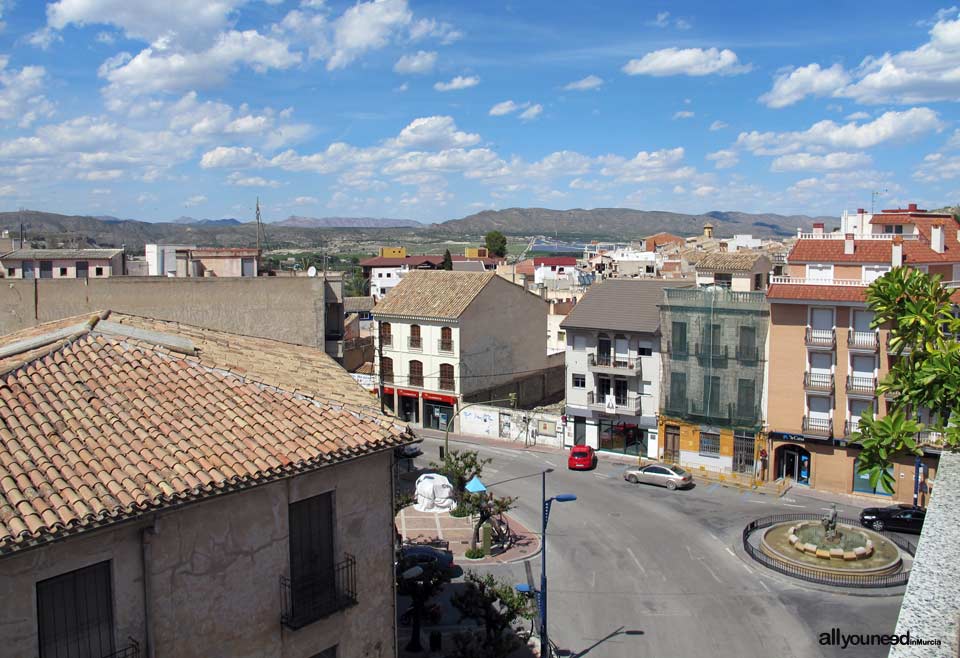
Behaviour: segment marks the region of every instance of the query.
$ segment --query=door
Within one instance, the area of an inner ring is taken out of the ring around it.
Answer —
[[[863,412],[874,407],[872,401],[862,400],[851,400],[850,403],[849,435],[858,430],[857,429]]]
[[[754,444],[755,442],[753,434],[742,432],[735,432],[734,439],[733,470],[740,473],[752,474],[754,469]]]
[[[807,264],[807,279],[818,281],[833,281],[833,264]]]
[[[822,396],[808,396],[809,418],[809,426],[811,430],[816,430],[822,432],[830,431],[830,413],[831,409],[830,398]]]
[[[628,382],[624,379],[614,379],[614,393],[615,401],[617,406],[626,406],[628,394]]]
[[[242,267],[242,277],[255,277],[256,275],[255,258],[243,258],[241,263]]]
[[[680,430],[679,426],[671,425],[665,426],[663,461],[670,463],[679,463],[679,446]]]
[[[34,263],[31,261],[22,261],[22,277],[25,279],[35,279],[35,274]]]
[[[820,339],[829,341],[832,337],[834,326],[834,315],[832,309],[818,308],[811,309],[811,326],[814,339]]]
[[[810,381],[811,385],[821,388],[828,388],[831,380],[833,357],[832,353],[810,352]]]
[[[88,278],[89,274],[89,263],[86,261],[77,261],[75,264],[75,277],[79,279],[84,279]]]
[[[628,340],[624,337],[618,335],[615,339],[615,361],[616,365],[624,367],[628,364]]]
[[[334,556],[333,493],[326,493],[289,504],[289,534],[291,599],[293,616],[298,619],[315,613],[326,605],[334,603],[335,594],[334,583]]]
[[[600,337],[598,341],[597,356],[597,363],[600,365],[609,365],[611,356],[611,342],[609,338],[605,337]]]
[[[585,445],[586,441],[586,421],[585,417],[576,416],[574,419],[574,445]]]
[[[53,279],[53,262],[48,260],[40,261],[40,279]]]
[[[873,314],[871,311],[855,310],[853,313],[853,329],[857,332],[872,332],[870,325],[873,319]]]
[[[791,479],[796,480],[797,476],[797,454],[793,448],[788,448],[783,451],[782,456],[780,477],[784,479]]]
[[[851,367],[852,371],[851,376],[851,385],[853,390],[858,391],[872,392],[873,388],[875,361],[874,355],[853,356]]]
[[[641,481],[649,484],[662,485],[665,483],[665,470],[656,466],[649,466],[641,471]]]

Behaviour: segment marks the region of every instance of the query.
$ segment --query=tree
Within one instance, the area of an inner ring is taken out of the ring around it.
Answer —
[[[518,593],[511,585],[497,581],[492,575],[482,576],[472,572],[466,575],[463,589],[452,596],[451,603],[460,614],[460,621],[467,619],[473,620],[481,626],[481,630],[458,633],[454,638],[454,650],[452,655],[456,658],[504,658],[522,645],[522,641],[513,630],[515,624],[522,619],[532,619],[535,614],[533,600],[528,596]]]
[[[501,257],[505,257],[507,253],[507,240],[503,233],[497,230],[492,230],[485,235],[485,243],[488,253],[494,256]]]
[[[954,317],[950,291],[943,286],[940,277],[900,266],[874,282],[867,290],[867,304],[874,314],[873,328],[890,325],[890,349],[893,355],[888,373],[878,387],[878,395],[887,395],[888,412],[886,417],[877,420],[869,409],[862,415],[858,430],[852,437],[863,446],[858,461],[858,472],[869,475],[872,486],[880,485],[887,493],[893,493],[894,480],[887,471],[894,457],[905,454],[922,455],[923,444],[917,442],[917,434],[926,429],[942,434],[945,447],[956,450],[960,445],[960,346],[956,338],[960,333],[960,319]],[[929,410],[931,422],[926,426],[910,418],[922,409]]]
[[[411,597],[412,615],[412,633],[410,642],[407,647],[408,651],[421,651],[420,639],[422,615],[428,601],[439,593],[450,579],[448,575],[442,568],[434,568],[428,565],[419,565],[414,561],[407,561],[401,560],[397,570],[397,593]],[[413,567],[418,567],[423,570],[420,576],[412,578],[404,578],[403,574]]]
[[[453,268],[452,256],[448,248],[444,253],[442,265],[442,269],[450,272]]]
[[[345,282],[345,294],[348,296],[369,296],[369,279],[365,278],[361,268],[357,267],[351,271]]]
[[[469,496],[476,500],[471,506],[478,514],[478,518],[471,540],[471,548],[475,550],[479,539],[480,531],[484,523],[497,516],[505,513],[512,509],[517,498],[512,497],[501,497],[497,498],[489,493],[482,493]]]
[[[493,460],[489,458],[480,458],[478,452],[469,450],[463,451],[451,450],[446,453],[442,462],[431,462],[430,467],[447,477],[454,489],[458,507],[465,502],[470,503],[471,499],[465,495],[465,485],[474,477],[479,477],[482,473],[484,466]],[[464,510],[468,513],[470,508],[469,503]]]

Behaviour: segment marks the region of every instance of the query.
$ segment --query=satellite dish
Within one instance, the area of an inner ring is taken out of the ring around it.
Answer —
[[[307,276],[313,278],[317,276],[317,268],[314,266],[310,266],[308,270],[307,271]]]

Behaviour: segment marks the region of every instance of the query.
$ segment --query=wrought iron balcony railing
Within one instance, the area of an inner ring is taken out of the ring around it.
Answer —
[[[696,351],[697,357],[703,360],[726,360],[728,357],[728,346],[715,343],[696,343]]]
[[[836,338],[835,329],[818,329],[807,326],[805,334],[805,344],[809,347],[835,348],[836,344]]]
[[[809,434],[820,436],[828,437],[832,436],[832,417],[824,418],[820,417],[803,416],[802,431]]]
[[[408,339],[408,348],[412,350],[422,350],[422,337],[418,336],[409,336]]]
[[[599,353],[590,353],[588,362],[591,367],[596,367],[618,369],[629,371],[635,371],[641,363],[637,360],[631,359],[623,355],[615,355]]]
[[[294,582],[284,576],[280,577],[282,609],[281,614],[281,622],[293,631],[308,624],[351,606],[357,604],[356,571],[356,559],[348,553],[342,562],[333,565],[329,573]]]
[[[846,390],[848,393],[873,396],[876,392],[877,385],[877,381],[874,376],[854,375],[848,375],[846,382]]]
[[[444,353],[454,353],[454,340],[449,340],[439,339],[438,342],[438,351]]]
[[[755,363],[759,361],[759,348],[756,346],[752,346],[737,345],[736,350],[736,356],[737,360],[743,363]]]
[[[875,331],[863,331],[849,330],[847,338],[847,344],[850,349],[876,351],[879,347],[879,334]]]
[[[805,390],[824,391],[833,392],[835,384],[835,377],[833,373],[829,373],[812,371],[808,371],[804,373],[803,385]]]

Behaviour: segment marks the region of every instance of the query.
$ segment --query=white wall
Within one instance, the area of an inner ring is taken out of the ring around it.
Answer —
[[[424,389],[451,395],[461,395],[460,369],[461,339],[460,327],[455,323],[435,321],[416,321],[396,320],[391,322],[392,346],[382,346],[382,356],[393,358],[394,386],[409,387],[409,361],[416,360],[423,362]],[[439,387],[440,364],[449,364],[454,367],[455,391],[441,391]],[[454,353],[440,353],[439,348],[442,327],[451,327]],[[422,340],[422,350],[409,349],[410,326],[419,323]],[[379,322],[376,322],[374,331],[375,349],[375,370],[379,380],[380,334]]]

